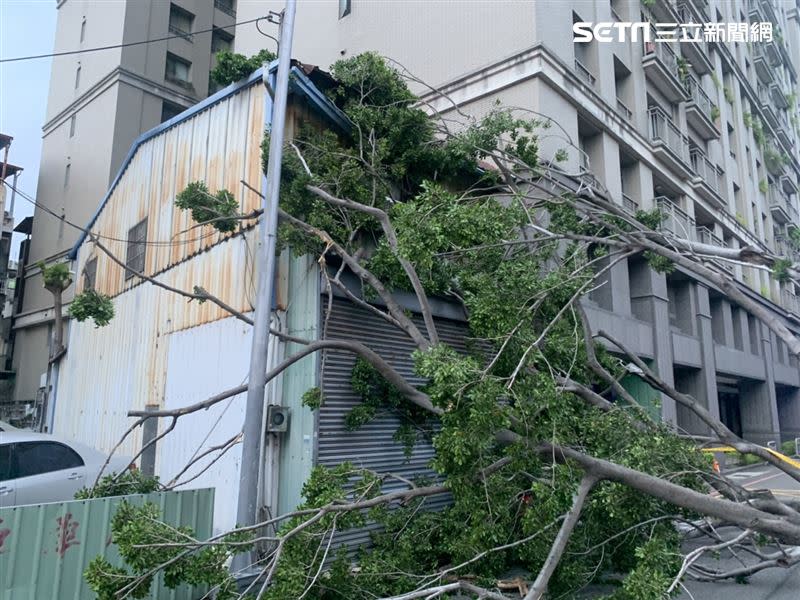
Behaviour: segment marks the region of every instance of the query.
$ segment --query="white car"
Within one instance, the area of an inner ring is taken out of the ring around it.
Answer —
[[[77,491],[93,484],[106,459],[106,455],[85,445],[49,434],[13,429],[0,431],[0,507],[72,500]],[[130,466],[130,458],[112,457],[103,475],[123,471]]]

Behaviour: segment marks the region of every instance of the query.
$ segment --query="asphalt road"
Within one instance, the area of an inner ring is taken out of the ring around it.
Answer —
[[[680,600],[757,600],[800,600],[800,564],[790,569],[769,569],[751,576],[747,584],[740,584],[730,581],[711,583],[702,583],[686,580],[687,591],[680,596]],[[731,473],[729,477],[747,489],[769,489],[778,497],[800,499],[800,484],[773,467],[757,465]],[[740,565],[736,560],[724,555],[718,562],[709,558],[701,559],[701,563],[719,570],[734,568]]]

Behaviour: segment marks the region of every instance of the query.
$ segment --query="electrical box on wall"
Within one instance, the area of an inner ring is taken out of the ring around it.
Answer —
[[[269,432],[278,433],[285,432],[288,430],[289,412],[289,408],[277,405],[268,405],[267,424],[267,431]]]

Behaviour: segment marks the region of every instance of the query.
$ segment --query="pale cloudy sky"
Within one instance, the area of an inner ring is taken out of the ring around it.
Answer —
[[[19,189],[35,198],[41,147],[41,130],[45,116],[51,64],[50,58],[9,63],[0,63],[0,132],[13,136],[8,162],[25,168],[18,181]],[[50,53],[53,47],[56,17],[56,0],[0,0],[0,59]],[[33,213],[33,205],[17,196],[15,210],[15,219],[17,223],[24,217]],[[16,258],[18,251],[19,235],[12,242],[11,258]]]

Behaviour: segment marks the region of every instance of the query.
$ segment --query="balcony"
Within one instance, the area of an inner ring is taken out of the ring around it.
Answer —
[[[720,207],[724,207],[725,203],[722,197],[721,176],[720,170],[712,163],[700,148],[695,147],[690,150],[690,157],[693,174],[692,185],[695,190],[708,201],[713,203]]]
[[[662,218],[661,224],[659,229],[664,232],[669,233],[679,238],[693,240],[696,232],[695,223],[694,219],[691,217],[669,198],[664,196],[659,196],[654,199],[655,204],[661,214]]]
[[[785,224],[791,222],[795,212],[794,207],[790,205],[786,196],[778,189],[776,185],[771,184],[767,190],[768,204],[773,218],[776,223]]]
[[[785,234],[781,233],[776,233],[774,237],[774,249],[776,254],[781,257],[790,258],[794,253],[790,244],[788,238]]]
[[[748,14],[751,24],[758,22],[763,22],[767,20],[763,12],[759,2],[757,1],[750,1],[750,9]]]
[[[775,108],[768,88],[764,86],[758,86],[757,92],[760,103],[760,107],[766,118],[772,127],[778,128],[779,126],[778,114]]]
[[[689,77],[686,82],[686,88],[689,94],[689,99],[686,105],[686,119],[705,140],[718,138],[720,133],[714,121],[716,105],[711,100],[695,77]]]
[[[779,178],[779,182],[784,192],[789,195],[797,194],[799,190],[797,182],[794,181],[791,176],[787,175],[783,175]]]
[[[190,42],[194,42],[191,33],[186,31],[175,25],[171,24],[168,27],[168,31],[169,33],[180,37]]]
[[[709,73],[713,71],[713,65],[710,60],[710,53],[707,44],[702,36],[702,30],[700,30],[701,35],[698,41],[691,42],[687,41],[680,44],[682,53],[691,64],[694,70],[702,75]],[[697,24],[704,24],[709,19],[704,13],[706,8],[704,4],[702,9],[697,5],[702,3],[696,1],[693,3],[685,1],[677,5],[677,11],[679,18],[678,22],[686,24],[692,23]]]
[[[233,0],[214,0],[214,4],[215,8],[228,15],[234,18],[236,17],[236,12]]]
[[[639,209],[639,203],[630,196],[622,192],[622,206],[625,211],[632,215],[635,215]]]
[[[782,61],[782,57],[780,49],[775,41],[766,41],[768,42],[763,42],[767,59],[772,67],[777,67],[781,65]]]
[[[767,144],[763,151],[764,163],[768,172],[779,178],[785,174],[784,161],[784,154],[774,144],[771,139]]]
[[[588,68],[581,62],[576,58],[574,62],[575,67],[575,71],[579,78],[581,79],[590,86],[593,87],[595,86],[596,78]]]
[[[797,315],[800,315],[800,297],[786,289],[784,289],[781,294],[781,299],[783,307],[788,311]]]
[[[785,110],[789,108],[789,103],[786,96],[783,92],[779,83],[775,82],[769,85],[769,92],[772,99],[776,106],[780,109]]]
[[[629,107],[617,96],[616,103],[617,110],[622,117],[631,122],[633,114]]]
[[[689,152],[689,140],[678,128],[661,107],[653,106],[648,110],[649,134],[654,153],[658,156],[674,171],[683,177],[687,177],[692,173]]]
[[[668,42],[644,42],[644,54],[642,62],[646,77],[651,84],[656,88],[671,102],[679,102],[687,100],[686,91],[679,74],[677,55]]]
[[[727,247],[723,239],[716,235],[712,230],[705,226],[700,226],[695,229],[695,238],[697,242],[704,244],[721,248],[725,248]],[[718,266],[729,272],[733,272],[733,264],[727,261],[717,259],[712,261]]]
[[[759,80],[766,84],[773,82],[775,77],[775,74],[763,50],[759,44],[752,44],[752,57],[754,66]]]

